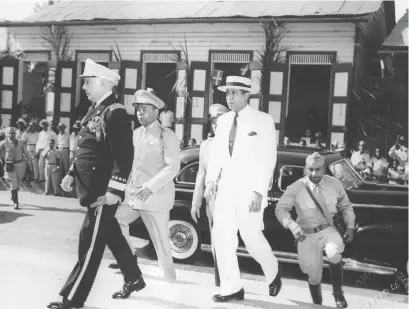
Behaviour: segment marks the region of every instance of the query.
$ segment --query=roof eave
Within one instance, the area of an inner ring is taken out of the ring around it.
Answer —
[[[192,18],[170,19],[159,19],[137,20],[113,20],[109,19],[99,20],[78,20],[56,21],[36,21],[32,22],[16,21],[4,21],[0,22],[0,27],[38,27],[54,25],[67,26],[88,26],[109,25],[132,24],[174,24],[197,23],[250,23],[269,22],[273,20],[284,23],[305,22],[355,22],[366,21],[368,18],[368,14],[364,15],[354,16],[296,16],[292,17],[256,18]]]
[[[408,53],[408,46],[383,46],[378,52],[378,53],[383,54],[393,54]]]

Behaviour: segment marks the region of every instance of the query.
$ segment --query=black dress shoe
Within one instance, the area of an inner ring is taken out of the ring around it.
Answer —
[[[244,300],[244,290],[243,288],[238,291],[238,292],[228,295],[222,296],[224,295],[218,294],[214,295],[213,297],[213,301],[218,302],[228,302],[232,300]]]
[[[269,295],[274,297],[278,295],[280,291],[282,286],[282,282],[280,272],[277,272],[276,278],[270,283],[269,288]]]
[[[143,289],[146,285],[142,277],[140,277],[137,281],[133,283],[131,282],[125,283],[123,286],[122,290],[119,291],[114,293],[112,296],[112,298],[117,299],[125,299],[129,297],[132,292],[139,291]]]
[[[120,268],[118,263],[115,262],[110,264],[109,265],[108,267],[112,269],[119,269]]]
[[[61,300],[63,301],[51,302],[48,306],[47,304],[47,308],[52,309],[71,309],[82,308],[84,307],[84,303],[77,303],[71,302],[66,299]]]

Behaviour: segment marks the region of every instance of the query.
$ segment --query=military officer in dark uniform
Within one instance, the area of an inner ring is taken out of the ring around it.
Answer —
[[[123,106],[117,102],[112,90],[120,78],[117,74],[105,67],[87,59],[85,65],[84,74],[79,76],[86,79],[83,88],[93,105],[82,120],[75,160],[63,180],[61,186],[67,192],[72,191],[74,176],[78,198],[81,205],[88,209],[80,233],[78,261],[60,292],[63,301],[50,303],[47,308],[56,309],[82,308],[88,296],[94,281],[106,246],[111,250],[121,269],[125,282],[122,289],[112,295],[113,298],[120,299],[128,298],[132,292],[143,289],[145,285],[141,272],[123,235],[115,216],[119,204],[124,198],[124,189],[132,167],[133,155],[132,130],[128,116]]]

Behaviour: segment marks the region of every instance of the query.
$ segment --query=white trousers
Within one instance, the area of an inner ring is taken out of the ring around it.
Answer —
[[[274,280],[278,271],[278,262],[272,251],[272,250],[263,233],[264,225],[263,219],[264,207],[258,212],[249,212],[249,205],[251,196],[251,192],[243,192],[243,190],[233,190],[229,188],[224,189],[219,187],[215,203],[214,212],[214,224],[212,232],[212,239],[214,243],[216,257],[220,275],[221,285],[221,295],[228,295],[237,292],[243,287],[240,278],[240,271],[236,254],[238,243],[238,239],[237,232],[239,231],[248,252],[261,266],[268,284]]]
[[[176,279],[175,265],[174,267],[169,236],[169,223],[170,215],[169,211],[165,212],[153,212],[141,210],[135,210],[130,206],[125,203],[121,203],[119,206],[115,216],[121,228],[122,232],[130,247],[133,253],[133,250],[129,232],[129,225],[137,219],[141,217],[147,229],[157,254],[159,265],[165,279],[172,280]]]

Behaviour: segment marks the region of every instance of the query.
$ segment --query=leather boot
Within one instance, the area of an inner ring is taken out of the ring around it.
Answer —
[[[18,194],[18,190],[13,190],[14,196],[14,209],[18,210],[19,209]]]
[[[11,200],[13,204],[15,203],[15,199],[14,190],[9,191],[11,192]]]
[[[343,273],[342,262],[335,264],[331,264],[329,265],[331,278],[333,289],[333,294],[336,305],[336,308],[345,308],[349,307],[344,297],[342,289],[343,279]]]
[[[309,284],[309,288],[312,299],[314,304],[318,304],[321,305],[322,303],[322,292],[321,283],[317,284],[318,285],[314,285],[310,283]]]

